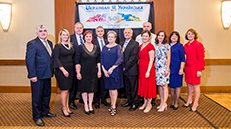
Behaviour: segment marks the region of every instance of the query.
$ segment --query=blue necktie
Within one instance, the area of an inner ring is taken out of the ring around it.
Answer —
[[[103,48],[104,47],[103,40],[101,38],[101,52]]]
[[[78,36],[80,37],[80,44],[83,44],[82,36]]]

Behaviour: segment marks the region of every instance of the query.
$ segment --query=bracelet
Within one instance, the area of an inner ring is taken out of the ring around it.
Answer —
[[[150,70],[149,70],[146,72],[150,72]]]
[[[169,69],[165,69],[169,72],[171,71]]]

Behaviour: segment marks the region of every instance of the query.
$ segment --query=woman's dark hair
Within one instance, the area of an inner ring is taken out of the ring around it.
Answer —
[[[180,34],[176,31],[174,31],[170,34],[169,39],[169,43],[172,43],[171,38],[174,34],[177,35],[178,38],[177,43],[180,43]]]
[[[85,37],[87,34],[91,34],[92,35],[92,39],[91,43],[93,43],[94,35],[92,31],[88,30],[86,30],[83,35],[83,39],[85,43],[86,41],[85,42]]]
[[[187,36],[187,35],[189,31],[193,33],[194,33],[195,36],[194,39],[198,39],[198,34],[195,29],[192,29],[192,28],[188,30],[185,34],[185,39],[188,40],[189,40]]]
[[[155,40],[155,44],[158,44],[159,42],[158,37],[162,31],[164,34],[164,38],[162,44],[166,44],[167,42],[167,37],[165,31],[162,30],[158,32]]]
[[[142,31],[141,35],[142,37],[144,33],[148,33],[149,37],[151,37],[151,32],[147,30],[143,30],[145,31]]]

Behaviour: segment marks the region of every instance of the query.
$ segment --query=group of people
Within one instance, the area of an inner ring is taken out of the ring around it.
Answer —
[[[178,102],[181,90],[183,75],[185,72],[185,79],[188,89],[188,101],[181,107],[188,107],[192,104],[191,111],[196,111],[200,94],[200,83],[201,71],[204,70],[204,48],[202,44],[196,40],[199,36],[194,29],[190,29],[186,32],[185,37],[188,41],[184,46],[180,43],[180,36],[178,32],[174,31],[169,35],[169,42],[167,42],[167,37],[165,31],[159,31],[156,35],[150,32],[152,26],[150,22],[143,23],[143,30],[141,34],[137,36],[135,40],[132,39],[133,31],[131,28],[124,28],[124,34],[125,40],[120,44],[116,43],[117,34],[114,30],[107,33],[107,40],[103,37],[105,32],[103,26],[98,26],[95,31],[96,38],[91,30],[87,30],[83,33],[84,25],[78,21],[74,26],[75,33],[70,35],[67,29],[62,29],[59,34],[59,39],[53,50],[52,42],[46,39],[48,34],[47,29],[44,25],[37,26],[37,38],[27,43],[26,58],[26,64],[28,72],[28,77],[31,81],[32,99],[33,119],[38,126],[44,126],[43,117],[55,117],[56,115],[49,112],[49,105],[51,90],[51,78],[54,72],[61,92],[61,100],[62,106],[61,111],[64,117],[69,117],[73,113],[70,109],[77,109],[75,102],[75,97],[78,90],[80,101],[83,101],[83,110],[87,115],[94,114],[93,101],[96,109],[100,108],[100,102],[107,106],[111,116],[113,116],[117,114],[116,103],[119,89],[124,87],[126,93],[127,101],[120,106],[125,107],[130,106],[129,111],[133,111],[138,108],[147,114],[151,109],[154,101],[157,96],[157,90],[158,88],[161,102],[157,107],[159,113],[167,110],[168,86],[170,87],[171,101],[170,107],[177,111],[178,107]],[[143,97],[142,106],[139,107],[138,96]],[[106,94],[109,90],[110,104],[106,101]],[[194,91],[194,101],[192,101],[192,95]]]

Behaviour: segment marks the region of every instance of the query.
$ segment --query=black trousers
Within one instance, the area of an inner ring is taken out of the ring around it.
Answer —
[[[75,74],[73,81],[73,85],[71,89],[69,89],[69,103],[74,103],[74,102],[76,98],[77,90],[78,84],[77,86],[78,81],[76,75],[76,71]]]
[[[47,115],[50,109],[49,107],[51,92],[51,80],[50,78],[48,79],[38,79],[37,82],[31,82],[31,87],[32,99],[32,103],[33,119],[34,121],[38,121],[37,120],[42,118],[42,117]]]
[[[101,102],[106,102],[106,95],[108,90],[106,89],[105,88],[104,82],[103,81],[103,77],[102,77],[98,79],[98,91],[95,93],[94,98],[94,102],[96,103],[100,103],[100,100],[101,98]]]
[[[125,75],[123,76],[125,89],[126,93],[126,96],[128,100],[127,101],[129,104],[138,106],[138,93],[137,95],[138,91],[138,75]]]

